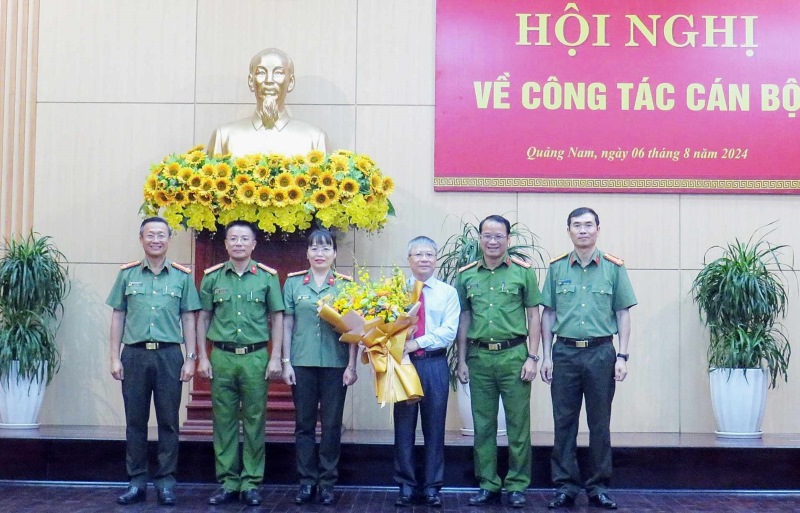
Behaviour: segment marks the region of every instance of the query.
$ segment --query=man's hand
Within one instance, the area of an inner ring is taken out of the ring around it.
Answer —
[[[537,362],[530,358],[526,358],[526,360],[522,368],[520,376],[521,380],[525,382],[532,382],[535,378],[537,374]]]
[[[553,364],[552,359],[548,358],[542,361],[540,372],[541,377],[544,382],[548,384],[552,384],[552,380]]]
[[[111,363],[110,370],[111,374],[115,380],[124,380],[124,369],[120,359],[118,358],[112,358]]]
[[[463,362],[459,362],[457,368],[457,376],[459,380],[462,384],[467,384],[469,381],[469,370],[467,364]]]
[[[279,358],[271,358],[268,364],[267,370],[265,376],[265,380],[274,379],[280,379],[282,376],[282,366]]]
[[[200,377],[208,379],[212,379],[213,375],[211,365],[209,359],[206,357],[200,357],[198,361],[197,369],[197,373]]]
[[[195,373],[195,361],[187,359],[184,363],[181,369],[180,380],[183,382],[187,382],[191,380]]]
[[[416,339],[410,339],[412,340],[407,340],[404,345],[404,355],[412,353],[420,349],[420,347],[416,341]]]
[[[356,382],[358,378],[357,373],[355,367],[347,367],[344,372],[343,377],[343,386],[348,386],[352,385]]]
[[[620,382],[624,381],[627,375],[627,362],[621,358],[617,358],[615,365],[615,374],[614,379]]]
[[[287,364],[283,364],[282,372],[281,376],[285,384],[291,386],[296,384],[296,378],[294,370],[290,363],[285,363]]]

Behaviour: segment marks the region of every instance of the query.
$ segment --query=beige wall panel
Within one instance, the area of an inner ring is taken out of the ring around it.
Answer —
[[[441,245],[449,235],[459,231],[459,217],[474,221],[496,212],[509,213],[510,220],[515,221],[516,195],[508,193],[434,193],[432,184],[433,170],[433,107],[392,107],[370,106],[357,108],[357,151],[371,155],[385,174],[395,178],[396,188],[391,200],[397,210],[397,217],[390,220],[385,229],[377,235],[358,234],[356,241],[356,257],[358,261],[370,265],[379,263],[385,265],[406,264],[406,244],[410,238],[422,234],[430,236]]]
[[[357,96],[359,104],[434,105],[435,46],[435,0],[361,0],[358,4],[358,25]]]
[[[239,0],[233,4],[226,0],[198,0],[197,98],[199,102],[226,103],[252,103],[253,97],[247,86],[249,63],[254,54],[265,48],[276,47],[291,55],[295,65],[296,87],[288,97],[289,103],[312,104],[351,104],[355,102],[356,30],[356,0]]]
[[[124,262],[142,254],[136,235],[140,221],[138,210],[142,202],[142,187],[150,165],[178,149],[190,149],[193,122],[192,107],[183,105],[101,104],[46,104],[39,104],[37,116],[37,131],[34,227],[41,233],[52,235],[71,262]],[[81,120],[81,130],[63,130],[65,120]],[[189,260],[186,242],[180,242],[183,250],[175,253],[174,258],[185,262]]]
[[[355,149],[355,110],[354,106],[326,105],[294,105],[289,107],[290,112],[298,119],[317,125],[327,133],[331,147],[328,151],[336,149]],[[194,138],[197,144],[208,144],[212,133],[218,126],[231,121],[249,117],[254,111],[254,102],[247,104],[198,104],[195,109],[196,119]]]
[[[38,100],[49,102],[190,102],[194,100],[194,89],[196,0],[141,0],[134,2],[119,0],[41,0],[40,24]]]
[[[679,197],[675,195],[599,194],[579,194],[553,193],[549,194],[519,194],[519,218],[540,237],[542,246],[554,257],[570,250],[572,246],[567,232],[566,217],[575,208],[586,206],[594,209],[599,215],[601,228],[598,239],[598,247],[623,259],[629,269],[677,269],[679,261]]]
[[[776,230],[768,239],[779,244],[788,244],[800,252],[800,233],[795,228],[798,211],[798,200],[796,196],[762,195],[739,195],[695,196],[682,196],[680,213],[681,233],[681,268],[700,270],[704,255],[708,248],[715,245],[724,245],[738,238],[746,241],[755,230],[773,221],[778,221]],[[714,253],[708,255],[715,259]]]

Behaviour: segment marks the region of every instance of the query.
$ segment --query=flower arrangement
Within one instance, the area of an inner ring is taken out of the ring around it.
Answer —
[[[174,229],[188,228],[215,231],[217,224],[224,225],[235,220],[243,220],[257,224],[265,233],[275,233],[278,229],[287,233],[310,228],[315,219],[320,226],[347,231],[351,226],[373,232],[382,228],[394,211],[389,198],[394,189],[393,178],[384,175],[370,157],[341,149],[329,155],[315,149],[305,155],[257,154],[235,157],[228,155],[207,155],[200,144],[184,153],[170,155],[152,166],[143,188],[144,200],[141,210],[147,216],[161,214]]]
[[[407,313],[412,303],[410,294],[407,289],[405,276],[399,268],[395,267],[391,275],[386,277],[381,273],[379,281],[370,281],[370,274],[366,269],[358,268],[358,280],[347,283],[337,296],[330,302],[330,306],[340,315],[344,315],[351,311],[357,312],[366,321],[377,319],[387,323],[396,321],[400,315]]]

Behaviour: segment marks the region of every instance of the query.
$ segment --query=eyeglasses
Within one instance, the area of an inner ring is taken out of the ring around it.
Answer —
[[[504,235],[498,234],[482,234],[481,239],[486,242],[489,242],[494,241],[499,242],[505,240],[509,236],[502,234]]]
[[[226,238],[227,242],[231,243],[229,244],[234,244],[241,243],[245,245],[249,243],[253,240],[251,237],[245,236],[241,236],[243,237],[230,237]]]
[[[310,254],[318,254],[329,255],[333,253],[334,251],[333,247],[329,246],[325,246],[321,247],[312,246],[307,249]]]
[[[409,254],[410,257],[414,257],[418,259],[428,259],[430,260],[435,258],[436,254],[432,252],[415,252],[417,253],[413,253]]]
[[[162,242],[168,239],[170,237],[166,234],[149,234],[145,236],[144,235],[144,240],[150,242],[157,241]]]

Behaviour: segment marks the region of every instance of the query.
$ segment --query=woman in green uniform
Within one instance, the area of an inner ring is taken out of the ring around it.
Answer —
[[[328,295],[335,297],[343,283],[353,278],[332,271],[332,266],[336,256],[336,240],[328,230],[318,229],[309,234],[307,256],[311,267],[307,270],[290,273],[284,285],[284,298],[285,304],[283,353],[281,361],[283,366],[282,377],[287,384],[292,386],[296,415],[296,460],[300,483],[295,502],[301,504],[311,501],[315,494],[323,505],[332,505],[334,500],[333,489],[338,475],[342,418],[347,388],[357,380],[355,365],[357,346],[339,342],[339,337],[326,322],[317,316],[317,301]],[[322,431],[318,451],[316,446],[315,431],[318,414],[318,404]]]

